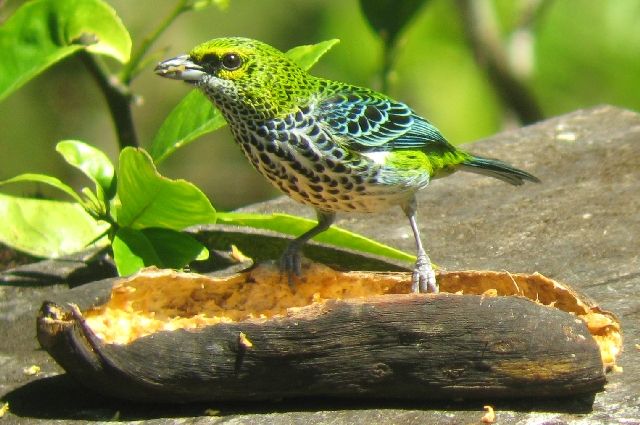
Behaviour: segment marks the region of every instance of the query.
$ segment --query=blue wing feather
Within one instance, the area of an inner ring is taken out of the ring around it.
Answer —
[[[337,135],[348,148],[360,152],[369,152],[400,149],[415,150],[430,150],[430,148],[442,148],[449,145],[438,129],[426,120],[418,115],[404,103],[393,100],[366,89],[349,88],[328,97],[317,104],[317,114],[322,122],[330,127],[333,134]]]

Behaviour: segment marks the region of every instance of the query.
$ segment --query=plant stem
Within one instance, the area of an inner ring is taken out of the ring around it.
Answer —
[[[480,66],[485,72],[490,83],[506,108],[513,112],[521,123],[528,124],[541,120],[543,116],[541,109],[533,94],[517,76],[515,72],[510,68],[505,50],[502,45],[491,7],[485,0],[457,0],[458,7],[468,41]]]
[[[391,44],[393,45],[388,44],[386,40],[383,40],[383,54],[381,72],[381,92],[388,94],[390,88],[392,76],[393,69],[395,43]]]
[[[85,51],[80,51],[79,56],[81,60],[87,68],[100,88],[104,96],[110,111],[116,130],[120,150],[127,146],[136,147],[138,146],[137,138],[132,117],[131,106],[132,94],[128,86],[124,84],[109,72],[102,62],[99,61],[97,57]]]
[[[155,30],[144,38],[141,45],[133,54],[130,61],[124,66],[120,74],[120,80],[127,86],[136,75],[140,66],[141,61],[147,53],[150,47],[181,13],[185,12],[188,8],[185,8],[186,0],[183,0],[178,2],[176,6],[161,22]]]

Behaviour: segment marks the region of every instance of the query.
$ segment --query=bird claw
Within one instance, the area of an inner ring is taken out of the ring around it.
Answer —
[[[412,276],[412,291],[415,293],[425,293],[429,292],[434,293],[438,293],[439,289],[436,281],[436,277],[429,258],[425,253],[418,256]]]

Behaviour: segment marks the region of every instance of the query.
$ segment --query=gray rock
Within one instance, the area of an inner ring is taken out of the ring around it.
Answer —
[[[3,419],[4,423],[48,423],[57,418],[60,424],[74,420],[108,420],[116,417],[125,422],[144,419],[149,423],[252,423],[256,424],[339,423],[479,423],[483,404],[493,404],[499,423],[522,424],[640,424],[640,298],[636,292],[640,286],[640,164],[640,114],[610,107],[600,107],[555,118],[520,130],[503,133],[465,148],[475,153],[500,158],[541,177],[542,184],[513,187],[495,180],[462,173],[435,182],[419,196],[421,232],[432,260],[445,269],[486,269],[541,273],[572,285],[620,317],[626,345],[618,363],[625,371],[609,374],[606,391],[590,399],[471,403],[402,403],[385,401],[301,400],[244,405],[240,404],[171,406],[139,405],[107,399],[90,392],[71,380],[38,346],[35,337],[35,315],[43,300],[71,296],[67,285],[36,286],[17,283],[0,286],[0,393],[3,401],[10,403],[10,412]],[[399,209],[385,214],[341,216],[337,224],[411,252],[414,247],[408,223]],[[245,208],[253,212],[284,212],[311,216],[311,212],[287,199],[283,198]],[[23,373],[23,368],[36,364],[42,371],[34,377]]]

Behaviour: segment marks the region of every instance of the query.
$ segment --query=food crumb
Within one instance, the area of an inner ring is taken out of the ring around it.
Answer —
[[[232,244],[231,247],[231,256],[230,254],[231,259],[232,259],[238,263],[242,263],[247,261],[251,261],[251,258],[247,256],[243,253],[240,250],[237,246]]]
[[[482,423],[491,424],[495,422],[496,420],[496,415],[492,406],[486,405],[485,407],[484,405],[485,413],[482,417],[481,420]]]
[[[9,403],[7,402],[0,406],[0,418],[4,416],[5,414],[9,412]]]
[[[34,365],[27,367],[23,368],[23,373],[30,376],[37,375],[41,370],[41,368],[40,367],[36,365]]]
[[[252,348],[253,346],[253,344],[247,337],[243,332],[240,332],[239,337],[239,343],[242,347],[247,348]]]
[[[216,409],[209,408],[204,411],[204,412],[205,415],[210,416],[217,416],[220,414],[220,410]]]

